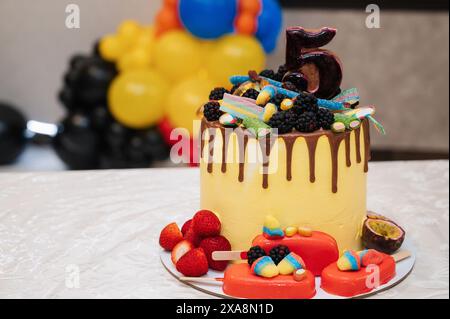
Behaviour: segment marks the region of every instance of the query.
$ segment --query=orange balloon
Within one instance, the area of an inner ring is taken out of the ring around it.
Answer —
[[[262,6],[260,0],[240,0],[239,3],[239,8],[242,13],[251,13],[249,14],[255,15],[259,13],[261,9]]]
[[[158,14],[156,18],[156,35],[159,36],[168,31],[176,29],[181,29],[182,27],[178,14],[178,13],[175,9],[167,8],[169,7],[164,7]]]
[[[252,35],[256,33],[256,23],[255,18],[252,14],[246,13],[242,13],[238,18],[236,22],[236,29],[240,35],[241,34],[248,35]]]
[[[164,7],[177,8],[178,6],[178,0],[164,0]]]

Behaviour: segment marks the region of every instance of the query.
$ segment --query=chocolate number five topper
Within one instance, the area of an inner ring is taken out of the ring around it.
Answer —
[[[314,93],[316,97],[324,99],[330,99],[339,94],[342,80],[342,65],[339,59],[333,52],[320,48],[330,43],[336,34],[336,29],[325,27],[319,30],[310,30],[299,27],[292,27],[287,29],[286,34],[287,39],[286,60],[286,65],[289,71],[284,77],[283,82],[287,81],[295,83],[310,93]]]

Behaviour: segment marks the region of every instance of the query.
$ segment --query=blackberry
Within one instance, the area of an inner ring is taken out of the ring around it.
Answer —
[[[283,245],[278,245],[270,250],[269,255],[272,259],[277,266],[286,256],[290,254],[290,251],[288,247]]]
[[[334,122],[334,115],[330,110],[323,108],[319,108],[319,109],[316,116],[317,116],[317,122],[318,126],[326,130],[329,130]]]
[[[259,246],[253,246],[255,247],[251,247],[249,251],[247,253],[247,260],[249,265],[252,265],[258,258],[266,256],[266,252]]]
[[[212,90],[209,96],[209,100],[214,101],[218,101],[223,99],[224,95],[224,94],[229,93],[229,91],[222,87],[218,88],[214,88],[216,89]]]
[[[249,98],[255,100],[256,100],[259,94],[259,91],[258,91],[254,89],[248,89],[242,96],[242,97]]]
[[[277,93],[272,99],[271,97],[270,103],[272,103],[279,107],[280,107],[281,104],[283,100],[287,98],[288,97],[283,94],[279,93]]]
[[[297,117],[294,112],[286,111],[280,111],[282,112],[275,113],[270,120],[269,119],[268,125],[274,128],[278,129],[278,134],[284,134],[292,132],[293,129],[296,123]]]
[[[300,115],[306,112],[310,112],[317,113],[319,108],[317,99],[313,94],[301,92],[296,98],[294,101],[294,107],[296,107],[295,111]]]
[[[275,72],[273,70],[267,69],[265,70],[263,70],[259,75],[263,77],[271,79],[275,79]]]
[[[297,119],[295,124],[295,128],[297,131],[306,133],[313,132],[319,129],[319,125],[318,125],[316,116],[317,115],[312,112],[306,112],[300,115],[299,115]]]
[[[219,120],[220,116],[223,114],[221,110],[220,112],[220,104],[217,102],[213,102],[215,101],[211,102],[208,102],[208,103],[204,105],[204,109],[203,111],[205,118],[209,121],[215,121]]]

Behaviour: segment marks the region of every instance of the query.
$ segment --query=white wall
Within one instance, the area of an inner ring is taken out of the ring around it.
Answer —
[[[286,25],[302,25],[308,27],[333,26],[339,29],[338,35],[329,47],[342,58],[344,66],[344,87],[357,86],[360,90],[364,103],[377,105],[379,112],[378,117],[386,126],[389,134],[386,138],[374,135],[375,146],[448,151],[449,83],[449,32],[448,13],[381,12],[381,30],[367,29],[364,23],[366,15],[364,11],[304,11],[300,10],[285,12]],[[63,114],[63,108],[57,104],[56,96],[68,58],[76,52],[88,52],[96,39],[114,30],[122,19],[133,18],[145,23],[151,22],[160,4],[159,0],[0,0],[0,99],[10,101],[20,106],[30,118],[47,121],[57,121]],[[77,3],[81,9],[81,30],[69,30],[65,28],[65,6],[70,3]],[[268,60],[270,65],[274,66],[284,62],[284,39],[280,39],[279,51]]]

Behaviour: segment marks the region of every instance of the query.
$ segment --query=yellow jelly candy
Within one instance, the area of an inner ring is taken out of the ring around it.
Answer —
[[[297,227],[290,226],[285,229],[285,234],[287,237],[291,237],[295,235],[298,231]]]
[[[301,236],[306,237],[311,237],[312,235],[312,229],[311,229],[307,227],[298,227],[298,232]]]
[[[277,113],[277,109],[276,105],[272,103],[269,103],[265,106],[264,110],[263,121],[266,123],[270,120],[275,113]]]
[[[297,281],[301,281],[305,279],[306,277],[306,270],[304,269],[299,269],[295,271],[294,276],[294,280]]]
[[[288,110],[292,108],[294,104],[292,100],[290,99],[284,99],[281,104],[280,107],[280,108],[284,111]]]

